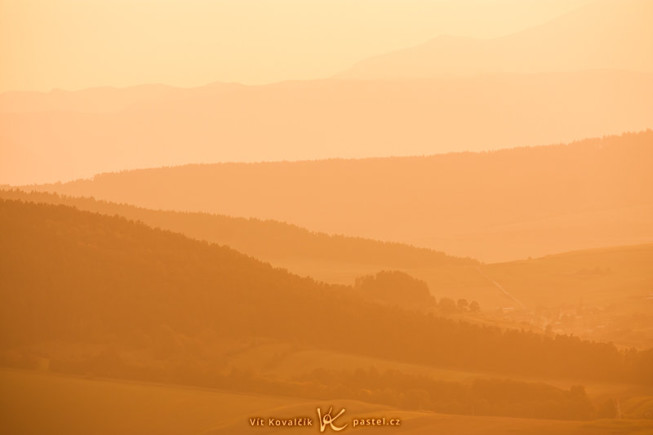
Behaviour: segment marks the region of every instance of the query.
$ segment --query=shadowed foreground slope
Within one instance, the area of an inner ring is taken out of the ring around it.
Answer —
[[[1,204],[2,290],[1,342],[5,350],[52,340],[86,343],[145,344],[164,331],[173,338],[178,334],[193,340],[200,336],[230,338],[261,337],[307,344],[322,348],[400,360],[456,367],[476,368],[499,372],[651,382],[649,370],[640,365],[648,352],[622,353],[611,345],[582,341],[572,337],[546,337],[531,333],[476,326],[371,303],[357,296],[351,288],[331,286],[295,276],[245,256],[227,248],[191,240],[177,234],[155,230],[120,218],[97,215],[62,206],[39,205],[3,200]]]
[[[398,417],[402,419],[401,429],[385,430],[381,428],[369,430],[375,434],[429,435],[436,433],[451,435],[504,435],[508,433],[518,435],[603,435],[607,433],[617,433],[623,435],[642,435],[653,430],[653,420],[603,420],[587,422],[541,420],[494,417],[473,417],[438,414],[426,411],[409,411],[352,400],[315,400],[293,397],[244,394],[185,387],[156,385],[142,383],[76,378],[24,371],[0,370],[0,384],[7,396],[12,398],[0,405],[0,430],[10,434],[56,433],[43,428],[57,428],[59,433],[64,430],[67,435],[117,435],[140,435],[154,433],[162,435],[246,435],[271,432],[266,428],[251,429],[248,419],[257,416],[291,417],[301,415],[316,417],[316,408],[333,406],[346,408],[349,416],[367,416],[378,415]],[[319,426],[303,430],[295,427],[290,433],[313,434],[319,433]],[[106,413],[110,413],[113,418],[105,420]]]
[[[426,409],[455,414],[474,414],[581,420],[612,415],[590,399],[581,385],[565,389],[540,383],[488,378],[488,373],[503,376],[561,377],[579,382],[594,379],[643,386],[652,384],[651,351],[618,351],[614,346],[561,336],[548,337],[528,332],[477,326],[368,302],[357,295],[354,288],[331,286],[295,276],[226,248],[193,240],[122,219],[84,212],[67,207],[1,200],[0,205],[0,258],[0,361],[4,365],[74,374],[191,385],[241,392],[317,399],[361,400],[406,409]],[[268,360],[273,366],[289,355],[282,349],[290,344],[291,348],[317,349],[427,365],[484,371],[487,375],[462,383],[403,371],[320,366],[312,370],[273,376],[256,362]]]
[[[534,259],[492,264],[483,264],[470,259],[462,259],[426,249],[365,239],[317,233],[285,223],[207,214],[154,210],[84,198],[61,196],[57,194],[12,190],[0,192],[0,198],[66,205],[111,216],[118,215],[196,239],[229,246],[239,251],[294,273],[332,284],[350,285],[383,271],[401,271],[426,282],[432,295],[438,300],[436,313],[490,324],[575,335],[592,340],[612,342],[619,346],[649,347],[653,339],[653,316],[650,290],[653,285],[653,244],[610,247],[565,253]],[[407,289],[397,290],[394,285],[385,286],[396,295],[386,294],[385,302],[394,301],[404,307],[417,307],[427,311],[435,309],[433,299],[426,304],[423,295],[409,294]],[[374,294],[360,294],[367,299],[379,300],[381,288],[377,285]],[[469,302],[480,302],[480,313],[476,304],[470,309]],[[455,301],[462,303],[456,310]]]

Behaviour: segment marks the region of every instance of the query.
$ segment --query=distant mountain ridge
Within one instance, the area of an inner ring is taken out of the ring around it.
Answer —
[[[205,162],[293,161],[332,158],[359,158],[402,155],[427,155],[465,150],[474,151],[563,142],[653,128],[653,74],[617,71],[533,74],[495,74],[415,80],[323,80],[304,82],[286,82],[263,86],[215,85],[191,89],[167,89],[143,100],[140,89],[105,90],[87,98],[85,92],[58,95],[40,94],[7,105],[16,108],[0,114],[0,184],[14,185],[72,180],[104,172]]]
[[[26,113],[60,111],[67,112],[96,113],[110,113],[125,110],[136,106],[158,104],[165,102],[178,101],[193,95],[200,90],[216,95],[244,87],[243,85],[220,83],[214,83],[195,88],[185,88],[156,84],[125,87],[98,87],[73,91],[63,90],[53,90],[49,92],[25,91],[19,91],[0,93],[0,113]]]
[[[478,39],[443,35],[420,45],[361,61],[348,70],[335,76],[339,78],[374,79],[424,78],[451,75],[471,75],[493,73],[533,73],[613,69],[646,72],[653,72],[653,27],[649,24],[653,13],[653,3],[648,0],[600,0],[542,25],[503,37],[490,39]]]

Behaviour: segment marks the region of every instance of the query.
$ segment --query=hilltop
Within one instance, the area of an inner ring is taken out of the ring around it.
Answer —
[[[575,250],[653,242],[653,203],[646,187],[653,185],[653,174],[649,169],[653,156],[653,131],[585,140],[564,145],[539,146],[480,153],[460,153],[415,157],[346,160],[342,159],[295,162],[227,163],[158,168],[109,173],[68,183],[30,186],[26,189],[78,196],[91,196],[97,199],[155,209],[210,213],[281,221],[320,232],[404,243],[488,262],[516,260]]]

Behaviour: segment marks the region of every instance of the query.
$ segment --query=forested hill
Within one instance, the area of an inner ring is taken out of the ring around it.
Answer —
[[[231,163],[147,169],[100,175],[88,180],[29,187],[36,190],[128,203],[148,208],[184,211],[199,211],[288,222],[316,231],[398,241],[484,261],[506,261],[575,250],[645,243],[652,241],[653,202],[645,186],[653,186],[653,130],[643,132],[586,140],[566,145],[528,147],[482,153],[460,153],[420,157],[243,164]]]
[[[510,374],[524,374],[651,383],[652,352],[621,352],[612,345],[584,341],[571,337],[547,337],[533,333],[478,326],[370,303],[352,294],[350,288],[329,286],[289,274],[224,247],[196,241],[174,233],[157,230],[121,218],[103,216],[66,207],[1,200],[0,211],[0,349],[3,363],[14,362],[36,345],[51,343],[40,351],[59,365],[81,360],[83,352],[65,351],[72,343],[92,349],[108,344],[117,353],[128,350],[149,356],[148,363],[124,369],[136,378],[158,370],[156,360],[183,360],[192,367],[205,359],[217,337],[239,340],[249,337],[265,337],[350,353],[440,366],[468,368]],[[193,342],[193,352],[180,350],[178,341]],[[169,345],[160,345],[161,330],[169,331],[163,335]]]
[[[476,260],[453,257],[440,252],[398,243],[391,243],[356,237],[350,237],[313,232],[298,226],[277,221],[235,217],[205,213],[180,212],[167,210],[155,210],[98,200],[86,197],[74,197],[45,192],[27,192],[15,190],[0,190],[0,198],[52,204],[60,204],[107,215],[119,215],[128,219],[140,221],[151,227],[177,232],[192,238],[225,245],[256,258],[271,262],[288,259],[368,265],[380,268],[401,268],[434,267],[453,265],[476,265]]]

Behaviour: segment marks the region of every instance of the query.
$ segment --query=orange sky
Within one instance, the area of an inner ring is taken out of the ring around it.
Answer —
[[[367,57],[420,43],[441,34],[487,37],[499,36],[536,25],[591,1],[583,0],[219,0],[0,0],[0,91],[25,90],[78,89],[95,86],[126,86],[147,83],[162,83],[181,86],[194,86],[216,81],[230,81],[253,84],[284,80],[328,77]]]

